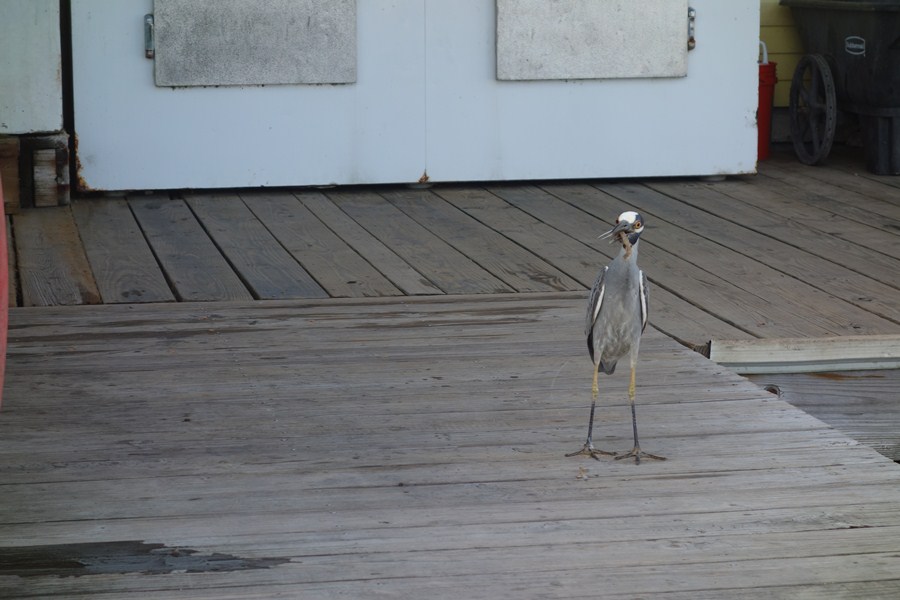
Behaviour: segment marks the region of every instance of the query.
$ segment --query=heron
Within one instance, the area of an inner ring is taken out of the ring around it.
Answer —
[[[585,455],[598,460],[601,455],[613,456],[618,460],[632,458],[639,464],[642,458],[665,461],[665,457],[643,452],[639,444],[635,406],[636,370],[640,341],[648,320],[648,287],[644,276],[637,263],[639,240],[645,226],[644,218],[636,211],[626,211],[619,215],[614,228],[598,237],[620,242],[622,247],[611,263],[599,272],[590,293],[585,322],[585,332],[589,352],[593,365],[592,398],[586,442],[581,449],[565,456]],[[595,406],[599,396],[598,375],[601,370],[608,375],[613,375],[618,362],[627,356],[630,364],[630,381],[628,392],[632,421],[634,444],[630,451],[620,454],[595,448],[592,440]]]

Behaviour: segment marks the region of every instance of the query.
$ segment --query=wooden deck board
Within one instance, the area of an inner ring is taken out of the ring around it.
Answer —
[[[896,400],[896,390],[900,388],[900,370],[880,370],[833,373],[783,374],[754,375],[749,378],[761,385],[777,385],[785,400],[819,418],[855,439],[875,449],[895,461],[900,461],[900,440],[897,436],[896,424],[900,421],[900,404]]]
[[[264,224],[295,259],[313,274],[330,297],[361,297],[403,295],[401,291],[326,226],[293,195],[284,193],[241,192],[241,196],[256,217]]]
[[[640,199],[641,209],[677,227],[670,235],[675,241],[684,242],[687,246],[666,244],[666,249],[700,264],[708,248],[715,260],[702,261],[706,268],[729,280],[750,280],[756,286],[783,299],[788,299],[804,313],[813,312],[813,308],[834,304],[834,311],[844,317],[840,322],[841,331],[845,331],[856,325],[866,324],[874,331],[900,324],[900,315],[893,300],[896,290],[886,284],[874,273],[859,273],[835,264],[803,249],[796,248],[778,239],[693,207],[682,201],[706,193],[715,193],[715,186],[705,187],[683,182],[654,182],[647,185],[660,194],[642,193]],[[853,305],[853,309],[828,300],[828,296],[840,298]],[[707,243],[699,243],[696,236],[737,254],[731,254]],[[722,202],[720,195],[709,203]],[[868,312],[877,315],[879,319],[872,319]]]
[[[341,210],[321,193],[305,191],[294,194],[302,204],[333,231],[344,240],[346,244],[364,258],[390,281],[407,295],[439,295],[444,293],[423,275],[400,257],[396,253]]]
[[[793,202],[787,203],[783,199],[776,199],[774,203],[767,196],[758,196],[760,201],[755,205],[763,207],[787,219],[791,219],[829,235],[886,255],[894,259],[900,258],[900,246],[897,241],[897,228],[900,224],[893,220],[886,221],[884,217],[879,216],[806,188],[802,183],[763,175],[754,185],[755,187],[789,197]],[[893,231],[884,229],[885,225],[891,226]]]
[[[209,301],[220,300],[251,300],[252,296],[203,229],[183,200],[160,197],[134,197],[127,200],[146,237],[158,259],[179,300]]]
[[[500,233],[484,225],[445,201],[441,197],[426,190],[389,191],[383,194],[391,203],[417,222],[519,292],[539,292],[562,291],[583,289],[582,285],[521,246],[514,243]]]
[[[330,296],[258,219],[238,195],[205,194],[187,196],[186,201],[216,245],[257,299],[323,298]]]
[[[579,281],[587,290],[592,286],[600,268],[611,260],[614,249],[605,243],[598,243],[595,235],[587,237],[569,235],[566,231],[583,235],[587,232],[574,226],[574,222],[584,217],[577,214],[571,222],[555,221],[550,216],[559,213],[559,207],[548,207],[547,212],[535,212],[550,222],[543,221],[538,217],[510,204],[485,190],[473,190],[469,188],[436,190],[437,194],[482,222],[525,247],[533,248],[535,252],[557,268]],[[661,288],[653,287],[650,321],[670,336],[688,345],[701,345],[712,339],[745,339],[753,336],[716,318],[687,301]],[[604,228],[600,221],[594,221],[598,232]]]
[[[772,268],[765,256],[750,256],[754,244],[746,245],[747,255],[732,249],[693,229],[693,219],[668,221],[664,218],[657,222],[652,221],[657,232],[651,243],[653,254],[649,258],[652,265],[659,251],[668,256],[676,256],[693,266],[732,284],[740,290],[740,296],[733,299],[746,307],[758,307],[759,312],[778,322],[789,321],[802,337],[813,337],[819,335],[837,335],[845,331],[858,330],[860,334],[873,334],[882,332],[885,328],[900,325],[847,303],[836,302],[833,294],[820,290],[795,277],[785,277],[784,273]],[[648,208],[650,216],[656,216],[671,199],[647,187],[630,184],[604,184],[594,186],[608,196],[640,209]],[[610,204],[604,196],[586,193],[571,196],[588,207],[606,207]],[[762,337],[784,337],[764,326],[754,331]],[[722,314],[729,309],[728,305],[721,307],[711,303],[705,307],[714,314]]]
[[[617,250],[595,239],[617,213],[634,204],[653,216],[641,246],[641,264],[653,283],[653,325],[689,346],[704,348],[710,340],[900,333],[896,307],[900,302],[900,251],[896,212],[900,199],[892,178],[866,175],[857,155],[837,149],[833,167],[809,168],[798,165],[788,149],[776,147],[770,160],[760,164],[761,175],[711,183],[689,180],[545,182],[442,185],[415,191],[396,186],[327,190],[241,191],[257,212],[229,218],[210,207],[207,226],[220,237],[217,247],[191,215],[157,223],[152,246],[180,300],[248,298],[252,277],[274,270],[268,283],[280,290],[292,289],[308,278],[246,260],[245,252],[226,248],[228,241],[247,239],[247,232],[267,229],[332,297],[376,297],[587,289],[601,265]],[[103,254],[92,251],[80,275],[70,275],[71,266],[38,248],[36,256],[16,256],[16,279],[48,282],[42,303],[84,302],[66,281],[82,279],[85,289],[105,285]],[[88,250],[94,235],[112,240],[114,232],[72,231],[71,257]],[[12,239],[29,236],[26,220],[30,218],[42,239],[53,238],[51,218],[26,216],[20,233],[13,222]],[[41,251],[50,262],[48,270],[41,267]],[[59,280],[44,276],[55,269]],[[18,302],[34,294],[19,293]]]
[[[590,394],[590,366],[581,337],[583,296],[578,292],[410,299],[322,300],[22,308],[11,311],[9,371],[0,428],[0,536],[2,548],[139,540],[209,556],[224,553],[243,559],[275,558],[288,561],[270,568],[200,573],[17,576],[0,574],[0,596],[9,597],[177,598],[276,598],[391,597],[472,598],[591,597],[700,598],[756,598],[853,594],[870,599],[900,594],[900,561],[895,548],[900,525],[900,467],[861,444],[651,329],[646,333],[638,371],[638,415],[643,445],[670,460],[640,464],[562,457],[582,443]],[[626,375],[603,377],[595,441],[622,451],[631,444]]]
[[[837,222],[830,227],[816,227],[822,220],[809,219],[809,213],[818,214],[815,210],[809,211],[804,207],[795,207],[784,189],[770,189],[745,179],[709,184],[696,183],[691,187],[697,192],[681,200],[700,209],[730,220],[753,231],[779,239],[798,249],[804,249],[829,261],[865,275],[900,271],[900,261],[855,243],[868,233],[869,229],[836,216],[831,217]],[[830,235],[829,231],[838,230],[851,231],[853,236],[851,241]],[[882,282],[895,288],[900,287],[900,282],[888,277],[881,277]],[[715,187],[713,191],[702,191],[703,187]],[[727,197],[724,201],[719,194]]]
[[[57,209],[42,210],[38,209],[24,211],[12,216],[15,250],[19,267],[22,302],[24,306],[38,306],[95,304],[102,301],[95,282],[69,206]]]
[[[6,218],[4,224],[6,228],[7,250],[8,296],[8,307],[15,307],[18,305],[19,290],[19,276],[17,267],[18,263],[16,256],[16,249],[12,234],[12,223],[10,218]]]
[[[725,280],[695,265],[679,254],[669,253],[646,236],[641,242],[639,262],[655,289],[662,288],[678,296],[690,299],[704,310],[732,326],[757,337],[785,336],[787,331],[796,331],[798,337],[814,335],[822,336],[834,333],[826,324],[818,325],[812,322],[798,322],[787,308],[746,290],[734,282]],[[540,189],[532,187],[498,187],[493,190],[509,202],[532,213],[564,230],[572,231],[583,237],[595,236],[610,226],[590,217],[597,214],[612,215],[613,219],[630,205],[587,186],[572,186],[564,184],[549,184]],[[772,326],[775,322],[779,323],[776,333]],[[816,315],[808,315],[811,320]]]
[[[72,210],[82,242],[103,302],[114,303],[173,302],[175,298],[125,199],[79,200],[73,203]]]
[[[372,234],[420,272],[426,272],[433,283],[446,293],[453,294],[513,292],[512,288],[504,283],[454,248],[424,228],[380,196],[370,192],[348,191],[337,191],[326,194],[331,200]]]
[[[868,184],[859,192],[846,182],[854,179],[838,176],[836,172],[827,170],[822,174],[811,170],[808,166],[792,161],[775,160],[765,171],[766,176],[819,195],[819,203],[839,214],[843,214],[855,219],[862,223],[870,223],[873,217],[883,219],[884,223],[892,225],[895,230],[900,226],[900,206],[891,200],[895,196],[884,186],[865,180]]]

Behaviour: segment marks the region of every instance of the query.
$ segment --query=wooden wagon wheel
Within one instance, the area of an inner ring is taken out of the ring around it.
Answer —
[[[818,164],[828,156],[834,139],[837,116],[837,104],[834,80],[828,63],[822,55],[813,54],[803,56],[795,69],[790,90],[790,121],[792,142],[796,154],[800,161],[809,165]]]

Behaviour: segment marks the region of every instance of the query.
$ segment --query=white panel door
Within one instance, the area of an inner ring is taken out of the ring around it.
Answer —
[[[424,6],[422,0],[366,0],[359,3],[357,82],[346,85],[280,85],[270,86],[167,88],[154,86],[154,63],[144,55],[143,17],[154,9],[152,0],[72,0],[74,102],[80,179],[83,188],[103,190],[235,187],[370,183],[418,180],[424,169]]]
[[[695,0],[690,3],[697,11],[697,48],[688,54],[687,77],[654,79],[607,79],[560,81],[497,81],[494,44],[496,23],[494,3],[483,0],[429,0],[427,16],[428,64],[427,95],[427,150],[429,175],[435,181],[670,176],[748,173],[755,171],[759,0]],[[643,2],[633,2],[636,11]]]

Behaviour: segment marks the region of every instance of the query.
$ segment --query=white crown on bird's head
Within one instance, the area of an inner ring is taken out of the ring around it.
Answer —
[[[615,239],[619,233],[624,233],[627,235],[629,242],[633,245],[637,242],[645,226],[645,221],[640,213],[633,211],[625,211],[618,216],[614,228],[600,236],[600,240],[611,237]]]

